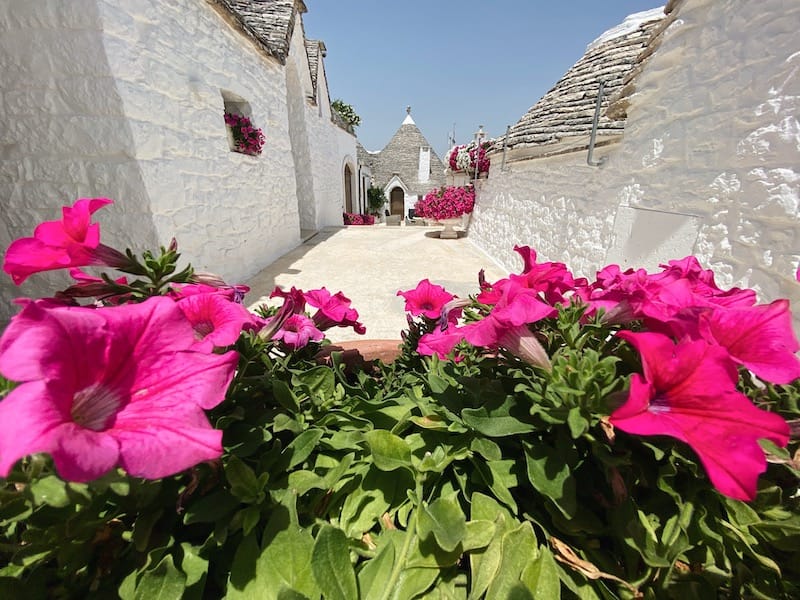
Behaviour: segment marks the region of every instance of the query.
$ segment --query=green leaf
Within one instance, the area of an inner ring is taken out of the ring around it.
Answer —
[[[260,483],[253,470],[236,456],[230,455],[225,465],[225,475],[231,487],[231,492],[237,497],[246,502],[254,502],[263,491],[263,487]]]
[[[565,459],[564,453],[541,440],[534,444],[523,442],[528,478],[533,487],[542,494],[552,499],[560,511],[568,518],[574,517],[577,510],[577,489],[576,482]]]
[[[320,592],[311,570],[311,557],[314,545],[313,537],[305,530],[289,525],[286,529],[282,529],[259,550],[255,535],[246,536],[239,545],[231,567],[226,598],[230,600],[249,600],[255,598],[266,600],[276,600],[286,596],[287,591],[296,592],[310,598],[319,598]]]
[[[531,560],[537,557],[537,541],[530,522],[524,522],[504,535],[502,541],[502,559],[496,575],[491,582],[487,592],[487,598],[504,598],[509,597],[511,591],[518,582],[524,569]]]
[[[184,523],[188,525],[195,523],[218,522],[223,521],[227,515],[233,513],[240,503],[239,499],[235,498],[226,490],[219,490],[190,503],[186,508],[184,516]]]
[[[440,497],[427,506],[422,506],[420,511],[418,524],[420,537],[425,540],[429,535],[433,535],[439,547],[446,551],[454,551],[466,533],[466,518],[458,502]]]
[[[365,600],[378,600],[382,597],[390,578],[395,559],[395,545],[389,538],[392,534],[403,535],[396,531],[391,531],[381,535],[381,541],[383,545],[374,558],[365,562],[358,574],[359,597]]]
[[[302,470],[290,473],[288,477],[288,486],[296,492],[300,497],[311,489],[326,489],[330,486],[325,483],[327,481],[312,471]]]
[[[489,587],[497,574],[502,561],[502,542],[506,525],[506,516],[501,513],[496,515],[494,522],[495,532],[490,542],[484,550],[470,553],[471,573],[473,582],[469,599],[479,599]]]
[[[182,543],[183,557],[180,564],[181,569],[186,575],[186,589],[183,599],[186,600],[194,599],[199,600],[203,597],[203,592],[208,569],[208,561],[199,555],[199,549],[187,543]]]
[[[349,549],[346,536],[340,529],[326,525],[320,530],[313,548],[311,560],[311,568],[315,579],[325,598],[332,600],[351,600],[358,597],[358,592],[354,570],[349,558]]]
[[[473,409],[468,408],[461,410],[461,417],[466,425],[483,434],[490,437],[501,437],[531,432],[535,429],[533,425],[523,420],[529,418],[527,410],[523,410],[521,403],[514,402],[513,397],[508,399],[502,404],[493,407],[488,405]]]
[[[550,549],[546,546],[539,546],[539,556],[532,561],[524,568],[521,576],[521,580],[532,594],[534,598],[540,598],[550,600],[559,600],[561,596],[561,589],[557,565]]]
[[[406,600],[417,597],[431,587],[436,580],[439,574],[439,570],[433,568],[418,567],[414,568],[407,568],[402,570],[392,595],[392,600]]]
[[[500,460],[502,457],[502,453],[500,448],[497,443],[496,443],[491,440],[483,438],[474,438],[470,445],[470,450],[479,454],[488,460]]]
[[[284,455],[291,457],[287,468],[290,469],[306,460],[309,457],[316,447],[323,434],[322,429],[314,428],[305,431],[296,437],[283,451]]]
[[[172,556],[168,554],[152,569],[145,571],[142,575],[136,588],[134,600],[181,600],[186,586],[186,575],[178,570],[174,565]]]
[[[491,542],[496,530],[495,524],[487,520],[473,520],[466,523],[465,534],[462,543],[462,548],[464,552],[486,547]]]
[[[375,466],[379,469],[385,471],[392,471],[401,468],[406,468],[411,469],[411,449],[403,439],[385,430],[374,430],[366,433],[365,438],[370,448],[373,458]]]
[[[273,379],[272,384],[273,393],[275,398],[279,404],[288,410],[296,413],[300,411],[300,405],[297,398],[287,383],[278,379]]]
[[[515,512],[517,511],[517,505],[506,484],[509,480],[503,476],[509,474],[502,464],[494,464],[497,463],[503,463],[508,461],[501,461],[483,462],[482,460],[473,458],[472,463],[475,468],[475,473],[492,491],[497,499],[501,501]],[[513,478],[513,484],[516,485],[516,478]]]
[[[569,410],[567,418],[567,423],[569,427],[572,438],[577,439],[587,431],[589,427],[589,423],[585,417],[583,416],[579,407],[574,407]]]
[[[67,483],[54,475],[48,475],[31,483],[30,489],[33,496],[34,504],[39,505],[45,504],[51,506],[61,508],[68,506],[71,502],[67,490]]]
[[[308,391],[312,403],[318,406],[329,400],[333,399],[335,391],[335,376],[332,370],[325,366],[317,366],[293,377],[293,382],[297,385],[305,387]]]
[[[133,528],[133,534],[132,538],[135,549],[140,552],[145,552],[148,546],[151,532],[155,524],[163,513],[163,508],[154,512],[140,512],[135,520]]]

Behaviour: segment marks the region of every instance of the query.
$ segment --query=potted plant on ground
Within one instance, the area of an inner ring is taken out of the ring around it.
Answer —
[[[435,189],[431,191],[415,204],[415,214],[424,218],[444,224],[445,228],[440,234],[441,239],[455,239],[459,236],[453,227],[462,223],[462,216],[470,214],[473,210],[475,202],[475,191],[472,185],[466,186],[447,186]]]

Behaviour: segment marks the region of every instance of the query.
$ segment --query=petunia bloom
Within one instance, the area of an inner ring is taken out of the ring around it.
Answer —
[[[212,354],[190,350],[194,340],[192,328],[176,304],[168,298],[152,298],[142,303],[103,308],[59,307],[32,301],[14,318],[0,339],[0,374],[20,384],[0,403],[0,476],[6,476],[19,459],[31,453],[49,452],[60,476],[66,480],[84,482],[100,477],[119,465],[132,476],[153,479],[168,476],[221,455],[221,431],[212,428],[203,411],[222,402],[238,361],[236,353]]]
[[[310,305],[318,309],[311,318],[319,330],[324,331],[333,327],[352,327],[356,333],[363,335],[366,331],[364,325],[358,321],[359,315],[357,311],[350,306],[351,302],[341,291],[331,294],[325,287],[304,293],[305,301]]]
[[[431,333],[427,333],[421,336],[418,342],[417,351],[420,355],[427,356],[437,355],[442,360],[447,359],[451,354],[457,345],[464,339],[462,329],[455,327],[450,327],[445,330],[437,328]],[[458,362],[464,358],[456,354],[455,361]]]
[[[71,207],[66,206],[62,208],[62,220],[44,222],[38,225],[34,231],[33,237],[16,239],[9,247],[4,258],[3,270],[11,276],[15,284],[19,285],[32,274],[49,270],[103,264],[113,267],[124,267],[129,265],[130,261],[124,254],[100,243],[99,224],[91,224],[91,215],[104,206],[113,203],[110,199],[102,198],[78,199]]]
[[[476,346],[492,348],[503,347],[530,364],[549,369],[551,365],[544,349],[527,325],[552,316],[556,313],[556,309],[540,300],[536,291],[531,288],[524,287],[517,282],[509,280],[502,286],[502,295],[488,315],[479,321],[468,324],[462,328],[463,336],[467,341]]]
[[[406,291],[398,291],[396,295],[401,296],[405,299],[405,310],[414,316],[423,316],[434,320],[440,317],[443,307],[455,297],[445,290],[442,286],[431,283],[427,278],[420,281],[414,289]]]
[[[225,347],[235,343],[245,325],[252,321],[252,316],[244,306],[216,293],[188,295],[176,303],[192,325],[197,343],[195,349],[209,351],[216,347]]]
[[[791,314],[788,300],[776,300],[768,305],[758,305],[744,308],[738,307],[705,311],[700,316],[699,327],[705,338],[724,346],[733,360],[745,366],[762,379],[777,384],[787,384],[800,377],[800,358],[795,354],[800,347],[793,331]]]
[[[323,332],[316,328],[313,321],[305,315],[299,314],[293,314],[286,319],[278,330],[272,337],[272,339],[281,341],[288,350],[296,350],[305,347],[312,341],[316,342],[321,341],[324,337]]]
[[[698,456],[714,486],[723,494],[739,500],[751,500],[756,496],[758,476],[766,470],[766,458],[757,440],[766,439],[785,447],[789,438],[789,426],[780,416],[760,409],[736,389],[738,373],[726,350],[720,346],[701,340],[685,340],[677,344],[661,333],[636,333],[624,331],[616,335],[632,344],[641,354],[644,376],[633,374],[627,402],[612,413],[609,421],[616,427],[634,435],[667,435],[687,443]]]

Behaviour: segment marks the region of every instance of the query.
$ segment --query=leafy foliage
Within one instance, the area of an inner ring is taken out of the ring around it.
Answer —
[[[368,206],[370,214],[379,214],[381,210],[387,201],[384,191],[380,188],[375,186],[372,186],[367,190]]]
[[[573,303],[536,323],[536,334],[549,360],[548,367],[530,365],[507,351],[488,352],[461,342],[458,361],[422,356],[417,343],[440,322],[419,312],[405,333],[398,358],[390,364],[348,362],[347,354],[313,343],[288,353],[254,329],[243,332],[234,346],[240,361],[225,401],[208,412],[212,424],[223,432],[224,455],[176,475],[156,480],[137,479],[117,470],[89,483],[65,482],[57,476],[50,458],[41,454],[21,459],[0,483],[0,598],[307,598],[399,600],[415,599],[530,598],[800,598],[800,490],[797,439],[784,449],[763,441],[769,462],[753,502],[736,501],[718,493],[690,447],[667,437],[636,437],[614,429],[607,418],[624,398],[632,375],[641,371],[640,358],[601,315],[585,315],[585,305]],[[140,261],[128,254],[128,272],[144,278],[130,283],[103,278],[104,297],[128,302],[167,292],[169,285],[197,280],[189,268],[178,272],[175,244]],[[742,367],[738,387],[760,408],[781,414],[796,429],[800,413],[800,382],[781,386],[763,383]],[[482,304],[462,305],[467,321],[478,319]],[[0,402],[17,384],[0,378]]]
[[[352,106],[340,99],[336,99],[331,102],[331,107],[343,120],[347,124],[352,127],[356,127],[360,125],[361,119]]]
[[[201,464],[184,474],[155,481],[136,480],[117,472],[87,484],[66,483],[55,476],[49,459],[40,454],[20,462],[0,489],[0,592],[4,597],[191,598],[554,598],[798,597],[800,536],[794,442],[788,451],[770,447],[771,463],[752,504],[727,499],[713,489],[689,448],[666,438],[642,439],[611,431],[604,418],[634,367],[632,354],[597,320],[581,325],[582,310],[566,308],[542,327],[553,370],[549,372],[504,355],[488,356],[466,348],[461,363],[418,356],[410,335],[397,361],[354,370],[334,351],[328,364],[319,364],[310,348],[284,357],[254,334],[244,334],[236,346],[242,358],[227,401],[211,412],[212,422],[224,431],[225,453],[221,461]],[[800,386],[759,387],[743,373],[741,389],[788,418],[797,418]]]

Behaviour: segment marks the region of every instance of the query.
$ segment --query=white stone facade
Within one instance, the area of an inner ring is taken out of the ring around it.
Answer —
[[[705,266],[715,269],[719,285],[753,287],[765,301],[781,297],[792,299],[800,331],[800,285],[794,279],[800,256],[800,92],[800,4],[794,0],[767,0],[755,3],[732,0],[686,0],[636,80],[622,141],[596,150],[595,156],[608,158],[600,168],[587,166],[585,152],[508,163],[501,172],[501,154],[493,155],[490,177],[480,190],[470,229],[471,239],[510,270],[521,266],[511,249],[516,244],[528,244],[538,250],[541,259],[564,261],[579,274],[590,276],[606,262],[653,268],[669,259],[695,254]]]
[[[167,244],[176,236],[183,259],[199,270],[219,273],[231,282],[244,280],[299,243],[301,229],[341,224],[344,163],[350,159],[351,172],[357,172],[355,138],[331,123],[328,93],[321,58],[315,100],[299,13],[286,65],[269,56],[209,3],[192,0],[127,0],[123,3],[106,0],[9,0],[0,4],[0,132],[0,193],[4,206],[0,232],[0,246],[5,249],[14,238],[29,236],[37,222],[59,218],[61,206],[81,197],[111,197],[116,204],[97,213],[104,244],[138,251]],[[248,102],[254,124],[262,129],[266,139],[262,154],[255,157],[231,151],[223,118],[223,93]],[[67,280],[61,275],[35,275],[18,289],[5,276],[0,286],[0,323],[14,313],[13,297],[48,295]]]

